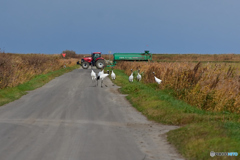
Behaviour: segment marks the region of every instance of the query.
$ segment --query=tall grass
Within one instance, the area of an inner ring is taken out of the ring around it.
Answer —
[[[143,76],[143,81],[146,83],[154,83],[154,78],[152,72],[155,72],[157,77],[163,80],[161,84],[157,86],[160,89],[170,89],[174,90],[174,95],[192,105],[204,110],[213,111],[218,111],[233,112],[240,113],[240,75],[239,64],[217,63],[207,63],[203,64],[199,62],[200,63],[182,62],[162,62],[158,63],[156,62],[152,63],[148,62],[122,62],[117,64],[115,68],[125,70],[125,73],[129,75],[131,74],[131,69],[135,70],[139,69]]]
[[[77,60],[75,59],[64,59],[59,55],[55,55],[33,54],[18,54],[4,53],[0,53],[0,89],[2,89],[8,87],[13,87],[28,81],[35,76],[40,74],[44,74],[48,72],[57,70],[61,68],[65,65],[68,67],[74,66],[75,65]]]

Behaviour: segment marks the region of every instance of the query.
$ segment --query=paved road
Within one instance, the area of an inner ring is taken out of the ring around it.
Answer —
[[[146,120],[147,119],[134,109],[117,90],[118,86],[112,86],[112,82],[108,79],[104,80],[108,87],[94,87],[90,77],[90,70],[77,69],[73,71],[56,78],[47,84],[40,88],[30,92],[21,98],[4,106],[0,107],[0,160],[126,160],[177,159],[181,159],[180,155],[176,153],[175,149],[166,141],[165,133],[171,129],[175,129],[176,127],[155,124]]]

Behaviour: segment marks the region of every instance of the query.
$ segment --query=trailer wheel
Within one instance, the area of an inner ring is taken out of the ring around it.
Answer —
[[[106,67],[105,61],[102,59],[101,59],[96,62],[96,66],[98,69],[102,69],[105,65]]]
[[[82,63],[82,68],[84,69],[88,69],[89,65],[89,63],[85,61]]]

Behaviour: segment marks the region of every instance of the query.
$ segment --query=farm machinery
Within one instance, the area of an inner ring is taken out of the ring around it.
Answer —
[[[118,63],[116,62],[123,61],[145,61],[152,60],[152,53],[149,53],[149,51],[145,51],[144,53],[114,53],[113,56],[113,61],[111,65],[108,66],[114,66]]]
[[[147,61],[152,60],[152,53],[149,53],[149,51],[145,51],[144,53],[114,53],[113,56],[113,61],[107,65],[108,67],[112,67],[116,65],[118,61]],[[81,60],[81,65],[83,69],[88,69],[91,64],[91,66],[95,66],[99,69],[101,69],[106,66],[106,63],[105,59],[101,56],[101,52],[93,52],[90,57],[86,57]]]

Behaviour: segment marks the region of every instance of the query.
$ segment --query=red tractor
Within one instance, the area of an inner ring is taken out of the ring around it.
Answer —
[[[99,69],[101,69],[105,66],[105,62],[104,58],[101,57],[101,52],[93,52],[91,55],[91,57],[86,57],[81,60],[81,64],[83,69],[88,69],[89,65],[95,66]]]

